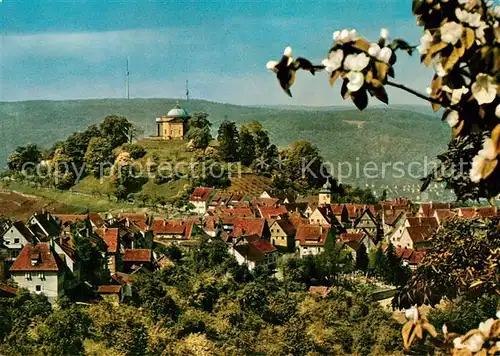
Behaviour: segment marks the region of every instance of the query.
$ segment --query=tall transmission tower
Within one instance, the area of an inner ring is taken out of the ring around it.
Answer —
[[[189,101],[189,93],[188,80],[186,80],[186,100]]]
[[[129,65],[129,61],[127,57],[126,66],[126,98],[129,99],[130,99],[130,81],[129,76],[130,78]]]

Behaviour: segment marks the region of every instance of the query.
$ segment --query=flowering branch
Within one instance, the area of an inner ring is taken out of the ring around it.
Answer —
[[[387,81],[386,84],[403,90],[429,102],[441,105],[442,104],[439,100],[429,97],[426,96],[420,93],[413,89],[409,88],[404,85],[390,81]]]

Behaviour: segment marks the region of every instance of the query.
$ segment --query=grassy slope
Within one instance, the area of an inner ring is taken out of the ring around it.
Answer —
[[[214,133],[220,122],[226,118],[235,121],[239,124],[253,120],[259,120],[269,132],[272,140],[280,146],[284,146],[296,139],[306,139],[315,143],[320,149],[324,157],[334,163],[341,161],[349,161],[354,164],[359,156],[361,162],[372,161],[378,162],[399,161],[408,162],[415,159],[422,159],[425,155],[432,157],[444,149],[450,132],[438,118],[421,113],[417,110],[378,108],[370,109],[362,112],[352,109],[326,111],[322,109],[293,109],[246,107],[195,100],[187,102],[181,100],[179,104],[189,112],[207,111],[213,124]],[[7,102],[0,103],[0,139],[3,143],[0,149],[0,165],[5,164],[7,156],[16,146],[30,142],[48,146],[54,142],[63,139],[74,131],[82,130],[92,123],[99,123],[107,114],[118,114],[123,115],[143,126],[147,135],[153,133],[157,116],[165,113],[175,105],[176,100],[154,99],[135,99],[129,100],[107,99],[101,100]],[[363,122],[361,126],[346,121]]]

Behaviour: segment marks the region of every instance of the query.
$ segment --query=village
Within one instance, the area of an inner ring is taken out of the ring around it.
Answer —
[[[170,219],[146,213],[90,213],[77,215],[53,214],[47,211],[37,211],[26,221],[2,220],[0,227],[0,297],[14,297],[20,287],[37,294],[44,294],[52,304],[56,304],[60,297],[83,284],[90,293],[85,303],[104,299],[119,303],[131,297],[134,292],[133,284],[136,276],[169,267],[172,263],[158,246],[176,246],[185,252],[194,247],[200,238],[219,239],[225,243],[229,252],[239,264],[251,270],[263,266],[272,274],[277,272],[279,259],[286,255],[294,255],[300,258],[323,253],[328,243],[332,243],[352,255],[353,261],[361,247],[367,252],[381,248],[385,251],[391,243],[404,266],[415,269],[425,256],[429,238],[449,219],[493,218],[500,214],[496,207],[456,208],[450,203],[424,203],[417,205],[404,198],[371,204],[334,203],[330,183],[326,182],[318,195],[298,197],[294,200],[274,198],[265,191],[257,196],[230,193],[208,187],[196,187],[189,198],[191,214],[181,219]],[[75,252],[75,238],[83,236],[98,248],[105,265],[100,267],[110,275],[107,283],[93,284],[81,274],[82,262]],[[317,290],[317,285],[310,290]]]

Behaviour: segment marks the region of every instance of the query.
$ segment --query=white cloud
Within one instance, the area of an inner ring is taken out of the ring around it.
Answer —
[[[82,60],[93,62],[97,62],[105,59],[117,54],[127,55],[130,51],[140,47],[155,45],[160,46],[168,44],[172,35],[172,31],[166,30],[132,30],[97,32],[73,32],[51,33],[27,34],[10,34],[1,36],[2,45],[0,49],[4,61],[13,61],[20,57],[25,57],[30,56],[56,58],[59,57],[76,57]]]

